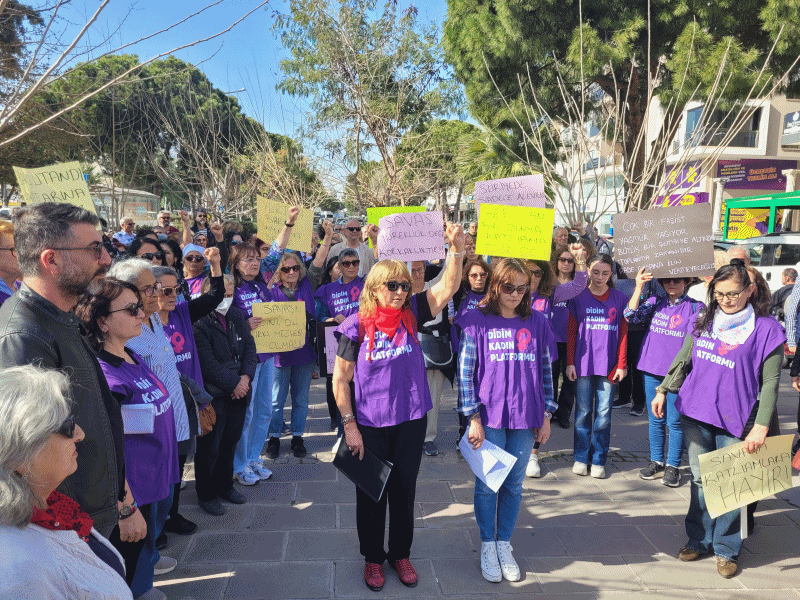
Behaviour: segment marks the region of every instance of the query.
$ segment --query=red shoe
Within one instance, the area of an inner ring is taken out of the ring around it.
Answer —
[[[385,583],[385,579],[382,565],[375,563],[366,563],[364,569],[364,580],[367,586],[373,591],[380,591],[383,587]]]
[[[392,563],[392,566],[397,572],[401,582],[407,587],[415,587],[417,584],[418,577],[416,572],[409,559],[405,558]]]

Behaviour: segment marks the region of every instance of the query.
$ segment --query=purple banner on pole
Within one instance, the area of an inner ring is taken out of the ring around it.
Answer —
[[[717,176],[725,181],[725,189],[771,190],[776,191],[786,191],[786,179],[782,172],[784,170],[797,168],[797,160],[742,159],[735,160],[718,160]]]
[[[710,194],[706,192],[689,192],[687,193],[672,194],[668,196],[660,196],[653,202],[653,208],[660,207],[666,207],[687,206],[706,203],[710,202]]]
[[[663,187],[664,191],[672,195],[676,192],[697,187],[701,173],[701,166],[700,161],[695,161],[679,166],[673,167],[666,175],[666,180]]]

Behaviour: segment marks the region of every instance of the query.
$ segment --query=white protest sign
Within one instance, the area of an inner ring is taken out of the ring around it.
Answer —
[[[377,243],[378,247],[378,256],[380,260],[391,259],[407,262],[443,259],[445,257],[444,244],[443,214],[439,211],[427,212],[401,213],[388,215],[380,219]]]
[[[475,199],[477,210],[480,211],[480,205],[484,203],[535,208],[546,208],[546,201],[543,174],[536,174],[485,181],[475,182]]]

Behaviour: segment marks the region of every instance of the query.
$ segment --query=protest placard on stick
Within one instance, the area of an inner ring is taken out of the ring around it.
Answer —
[[[554,210],[550,209],[485,204],[479,215],[479,223],[476,244],[476,253],[480,255],[487,254],[492,256],[520,258],[539,260],[550,260],[552,232],[554,218]]]
[[[261,324],[255,329],[251,330],[258,353],[279,352],[285,352],[301,348],[305,344],[306,336],[306,315],[305,304],[302,300],[293,302],[273,302],[253,303],[252,308],[253,316],[262,318]]]
[[[544,179],[542,174],[536,174],[485,181],[475,182],[475,201],[479,214],[483,203],[496,204],[507,206],[520,206],[536,208],[546,208],[546,198],[544,188]]]
[[[326,322],[317,322],[317,338],[318,364],[320,368],[320,375],[323,377],[333,375],[338,344],[334,334],[339,324],[335,322]]]
[[[791,453],[792,435],[767,437],[764,445],[757,451],[751,454],[747,453],[742,442],[698,456],[706,505],[711,517],[715,518],[730,511],[778,493],[792,487]]]
[[[711,275],[715,272],[714,263],[711,218],[712,208],[710,203],[669,208],[658,208],[649,210],[617,214],[613,215],[614,237],[614,257],[629,277],[634,277],[640,268],[644,267],[657,278],[679,276],[693,277]]]
[[[373,207],[367,208],[367,223],[379,226],[380,219],[388,215],[393,214],[407,213],[426,212],[426,208],[423,206],[396,206],[392,207]],[[369,246],[372,247],[372,243],[369,239]]]
[[[379,223],[378,246],[379,260],[392,259],[408,262],[443,259],[445,257],[443,227],[443,213],[438,211],[419,213],[403,213],[388,215],[380,219]]]
[[[269,244],[273,242],[283,228],[288,216],[288,212],[291,206],[287,204],[267,199],[259,196],[257,200],[257,230],[259,238]],[[304,252],[310,252],[314,213],[311,209],[300,208],[300,212],[291,233],[287,247],[291,250],[298,250]]]
[[[44,202],[50,202],[69,203],[97,214],[96,207],[92,199],[83,171],[77,161],[65,163],[59,163],[45,167],[30,169],[13,167],[18,182],[21,195],[25,202],[32,204]]]

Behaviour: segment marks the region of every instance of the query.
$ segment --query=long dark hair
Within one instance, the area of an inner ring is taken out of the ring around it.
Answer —
[[[488,285],[486,295],[479,305],[485,314],[500,315],[499,297],[502,292],[500,287],[505,283],[511,283],[512,277],[516,274],[521,274],[526,278],[528,286],[530,285],[531,276],[530,272],[521,260],[513,258],[504,258],[494,270],[490,285]],[[515,312],[524,320],[532,314],[530,286],[523,296]]]
[[[170,248],[175,257],[175,261],[172,266],[179,275],[179,282],[183,281],[183,263],[182,259],[183,257],[182,250],[179,243],[171,239],[160,240],[160,246],[162,250],[165,245]],[[163,262],[166,264],[166,257]]]
[[[608,279],[607,283],[608,287],[613,288],[614,286],[613,278],[615,270],[615,265],[613,260],[611,256],[605,253],[598,253],[587,260],[587,270],[590,270],[593,264],[600,262],[608,265],[611,269],[611,274]]]
[[[546,297],[550,297],[554,291],[555,283],[555,277],[548,261],[540,260],[528,260],[529,271],[530,269],[532,272],[531,264],[535,264],[542,271],[542,275],[537,292],[541,296]]]
[[[232,247],[228,263],[229,272],[234,276],[234,287],[237,288],[241,286],[243,282],[240,271],[237,267],[237,263],[242,259],[246,258],[251,255],[261,261],[260,254],[257,248],[253,245],[247,242],[243,242]]]
[[[83,322],[87,330],[87,339],[96,351],[102,350],[106,335],[101,331],[98,319],[109,316],[111,303],[127,289],[135,294],[137,302],[141,302],[141,293],[134,284],[108,277],[97,281],[92,287],[93,293],[85,293],[79,300],[74,312]]]
[[[740,284],[743,290],[749,285],[753,285],[747,268],[742,259],[732,259],[730,264],[722,266],[716,272],[708,285],[707,308],[696,321],[694,333],[698,337],[704,332],[711,332],[714,318],[719,304],[714,296],[715,286],[722,281],[734,280]],[[752,306],[756,315],[764,317],[769,316],[769,295],[765,298],[757,291],[751,295],[748,301]]]
[[[559,272],[559,259],[563,253],[569,253],[573,261],[572,270],[569,277],[574,280],[576,269],[576,263],[574,257],[570,251],[569,246],[565,245],[556,245],[551,254],[550,263],[552,270],[557,276]]]
[[[487,292],[492,276],[492,268],[484,259],[479,256],[470,260],[464,265],[463,270],[462,280],[465,286],[465,291],[469,291],[472,289],[469,280],[469,273],[473,266],[478,266],[488,274],[483,289],[483,293]]]

